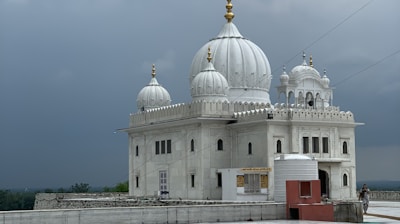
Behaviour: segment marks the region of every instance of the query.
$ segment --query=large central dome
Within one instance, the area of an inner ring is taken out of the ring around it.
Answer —
[[[270,103],[269,92],[271,81],[271,71],[269,62],[263,51],[255,44],[242,36],[236,26],[232,23],[233,13],[231,12],[232,4],[228,0],[227,8],[228,12],[225,16],[228,21],[217,36],[204,45],[196,54],[192,62],[190,76],[190,81],[207,66],[208,62],[204,55],[208,53],[208,48],[212,49],[213,58],[212,62],[216,70],[224,76],[228,81],[229,89],[228,98],[230,102],[239,102]]]

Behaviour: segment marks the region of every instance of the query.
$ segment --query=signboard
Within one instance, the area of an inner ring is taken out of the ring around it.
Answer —
[[[261,188],[268,188],[268,175],[260,175],[261,183]]]
[[[260,173],[271,172],[272,170],[272,168],[270,167],[252,167],[250,168],[241,168],[241,172],[245,173],[248,172],[246,173],[251,172],[256,172]]]
[[[237,175],[237,187],[244,187],[244,176],[242,175]]]

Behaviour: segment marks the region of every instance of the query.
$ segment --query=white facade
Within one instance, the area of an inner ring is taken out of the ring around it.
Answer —
[[[322,193],[333,199],[356,199],[355,152],[355,129],[356,125],[352,112],[344,112],[331,105],[333,96],[326,73],[322,78],[316,69],[305,61],[287,74],[283,73],[280,78],[281,84],[278,88],[278,92],[285,97],[285,103],[271,106],[269,96],[271,73],[268,59],[259,47],[243,37],[233,23],[232,4],[228,0],[226,17],[228,22],[224,25],[220,34],[202,47],[194,57],[189,77],[193,101],[189,103],[160,105],[156,108],[152,102],[171,102],[164,90],[163,99],[158,99],[154,91],[145,91],[154,94],[149,97],[141,94],[142,103],[137,113],[131,114],[129,127],[123,130],[129,134],[129,194],[136,196],[146,196],[163,193],[171,198],[200,199],[222,199],[222,172],[227,169],[241,169],[263,167],[270,169],[267,173],[259,173],[260,177],[267,174],[268,200],[274,200],[274,159],[282,154],[305,154],[318,160],[318,174],[321,181]]]

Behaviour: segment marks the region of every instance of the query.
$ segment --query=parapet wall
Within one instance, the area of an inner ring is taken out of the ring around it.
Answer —
[[[136,113],[130,115],[130,127],[137,126],[147,125],[153,123],[169,121],[169,120],[186,119],[196,117],[216,117],[220,118],[223,117],[232,118],[234,112],[239,111],[248,111],[258,109],[267,108],[271,108],[270,104],[256,103],[245,103],[211,102],[199,101],[186,104],[177,104],[158,108]]]
[[[23,224],[27,223],[34,224],[53,223],[74,224],[93,223],[100,224],[127,223],[131,224],[138,223],[204,223],[258,221],[263,220],[281,220],[286,219],[286,203],[264,202],[247,202],[199,200],[159,200],[153,197],[143,198],[134,198],[125,193],[83,193],[79,194],[71,193],[40,193],[36,195],[35,206],[34,211],[14,211],[0,212],[0,224]],[[362,222],[361,202],[334,203],[334,211],[335,221],[350,222]]]
[[[128,224],[145,223],[204,223],[227,222],[237,222],[267,220],[281,220],[286,217],[285,210],[285,204],[281,203],[251,203],[247,204],[228,204],[214,205],[192,206],[159,206],[143,207],[115,208],[76,209],[64,209],[44,210],[22,211],[0,212],[0,224],[23,224],[27,223],[34,224],[39,224],[48,223],[55,224],[59,223],[66,224],[79,224],[90,223],[103,224],[124,223]]]
[[[400,201],[400,191],[371,191],[369,195],[370,200],[374,200],[391,201]]]
[[[247,111],[237,112],[233,116],[239,120],[237,121],[248,121],[268,119],[280,120],[303,121],[328,121],[343,122],[347,122],[354,123],[354,118],[351,112],[338,111],[340,110],[336,107],[331,107],[323,109],[301,108],[274,108],[276,109],[266,108]]]
[[[158,198],[154,197],[139,198],[130,196],[126,193],[83,193],[79,194],[73,193],[40,193],[36,194],[34,210],[53,209],[71,209],[94,208],[130,207],[169,206],[196,206],[215,205],[246,204],[256,204],[267,203],[265,202],[244,202],[213,200],[159,200]]]
[[[245,103],[211,102],[198,101],[187,104],[177,104],[136,113],[130,115],[130,127],[136,127],[161,122],[199,117],[206,117],[227,118],[238,119],[238,121],[250,121],[267,119],[301,121],[330,121],[354,123],[354,118],[351,112],[340,111],[339,107],[332,106],[324,108],[317,108],[289,107],[278,105],[273,108],[270,104]],[[272,115],[272,119],[267,117]]]

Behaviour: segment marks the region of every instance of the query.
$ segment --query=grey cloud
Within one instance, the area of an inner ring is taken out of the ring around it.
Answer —
[[[128,165],[127,137],[123,134],[113,134],[114,130],[128,126],[129,113],[136,112],[136,95],[150,80],[151,64],[156,63],[159,81],[170,93],[174,103],[190,102],[189,72],[192,59],[198,49],[210,39],[216,36],[224,23],[225,1],[206,0],[198,1],[179,0],[175,1],[129,1],[125,0],[107,1],[90,1],[14,0],[0,2],[0,137],[0,174],[3,178],[0,187],[69,186],[79,181],[87,182],[94,186],[111,185],[127,179]],[[235,23],[242,34],[261,47],[269,59],[274,73],[270,92],[273,103],[277,100],[276,91],[283,64],[289,69],[302,62],[301,55],[296,55],[368,1],[356,1],[276,0],[272,1],[256,0],[234,1]],[[376,155],[380,147],[386,148],[387,155],[395,156],[400,145],[396,132],[399,125],[398,111],[399,55],[397,54],[337,86],[334,92],[334,104],[340,106],[342,110],[354,112],[357,121],[367,124],[356,129],[358,153],[357,165],[361,167],[357,172],[360,178],[380,178],[378,171],[389,167],[376,166],[377,172],[362,171],[373,158],[379,158],[376,163],[385,162]],[[397,28],[400,23],[400,16],[396,11],[400,6],[400,2],[392,0],[372,2],[354,16],[306,50],[308,54],[312,53],[316,68],[321,72],[326,68],[332,85],[353,74],[400,48],[400,32]],[[362,153],[366,146],[371,146],[366,155]],[[394,172],[385,171],[390,176],[398,178]]]

